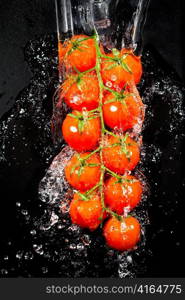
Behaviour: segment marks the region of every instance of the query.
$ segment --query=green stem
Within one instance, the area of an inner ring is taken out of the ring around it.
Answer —
[[[115,91],[104,85],[104,89],[107,90],[117,97],[119,94],[119,93]]]
[[[100,182],[92,188],[86,192],[87,197],[89,195],[94,191],[100,186]]]
[[[120,176],[114,172],[107,168],[104,169],[108,172],[108,173],[114,177],[116,177],[117,179],[121,179],[124,177]]]
[[[95,108],[97,109],[90,110],[89,113],[89,114],[97,112],[99,112],[99,108]]]
[[[115,137],[115,138],[119,138],[119,136],[110,131],[106,129],[103,131],[109,135],[111,135]]]
[[[87,160],[88,159],[94,154],[100,151],[101,147],[102,146],[99,147],[89,154],[84,158],[83,159],[83,160]]]
[[[112,215],[112,216],[116,218],[120,221],[123,221],[123,217],[120,215],[112,211],[110,208],[106,207],[105,210],[106,211]]]
[[[91,68],[91,69],[81,72],[82,75],[85,74],[89,73],[95,70],[95,67]]]
[[[119,59],[109,56],[105,55],[101,53],[100,52],[100,57],[103,58],[108,59],[106,60],[114,61],[114,62],[118,60]]]

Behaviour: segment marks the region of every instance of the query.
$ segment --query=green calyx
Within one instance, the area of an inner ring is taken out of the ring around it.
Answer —
[[[115,92],[114,94],[113,92],[113,96],[112,99],[105,101],[104,104],[109,104],[115,102],[119,102],[124,105],[126,105],[125,98],[128,96],[123,93],[119,93]]]
[[[113,49],[112,52],[114,57],[106,56],[107,55],[103,55],[101,56],[109,61],[112,61],[112,64],[106,68],[106,70],[110,70],[116,67],[116,66],[120,66],[127,72],[131,74],[132,74],[132,71],[128,65],[125,61],[126,57],[130,54],[129,53],[125,53],[122,57],[117,49]]]
[[[87,201],[91,200],[91,197],[94,192],[100,187],[100,184],[99,183],[92,188],[86,192],[85,193],[81,193],[78,191],[77,193],[80,197],[82,199],[79,199],[83,201]]]
[[[78,111],[76,111],[76,114],[70,113],[67,115],[78,120],[78,130],[80,134],[83,133],[84,129],[84,127],[87,121],[90,120],[95,119],[99,117],[98,110],[92,110],[94,111],[90,111],[82,113],[81,113]]]
[[[83,172],[85,167],[89,167],[92,168],[100,166],[100,164],[96,163],[88,163],[88,161],[87,160],[96,152],[98,151],[94,151],[91,155],[91,153],[84,158],[81,158],[79,154],[77,154],[78,163],[73,166],[70,172],[71,177],[72,175],[75,171],[77,169],[78,169],[77,173],[79,177],[80,177]]]
[[[124,134],[126,135],[124,137],[119,139],[121,148],[121,152],[123,152],[126,156],[126,157],[130,162],[131,154],[131,153],[128,149],[128,143],[126,143],[127,137],[128,139],[128,134]]]
[[[121,147],[120,152],[120,153],[124,153],[126,156],[128,160],[130,160],[131,154],[129,150],[128,151],[128,146],[131,145],[126,142],[126,141],[129,135],[127,134],[126,133],[124,137],[119,137],[121,136],[117,135],[110,131],[106,130],[105,129],[105,133],[107,133],[107,135],[110,135],[116,138],[117,140],[118,138],[118,141],[110,145],[105,145],[104,148],[110,148],[114,147],[119,146]]]

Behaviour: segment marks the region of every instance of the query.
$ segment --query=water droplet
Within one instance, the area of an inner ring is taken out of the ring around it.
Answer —
[[[36,236],[36,230],[32,230],[31,229],[30,234],[34,236],[35,234]]]
[[[24,209],[22,211],[21,209],[21,213],[25,216],[28,215],[28,211]]]
[[[26,111],[23,109],[22,109],[18,112],[21,114],[22,114]]]
[[[42,255],[43,255],[44,251],[43,250],[43,246],[41,245],[34,244],[33,247],[34,250],[37,254]]]
[[[69,248],[72,250],[76,249],[76,245],[75,244],[71,244],[70,243]]]
[[[80,244],[77,244],[77,250],[83,250],[84,249],[84,245],[82,243],[78,243]]]
[[[23,255],[22,251],[18,251],[16,254],[16,258],[19,259],[21,259]]]

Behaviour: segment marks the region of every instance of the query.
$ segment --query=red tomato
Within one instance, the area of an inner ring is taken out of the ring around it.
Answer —
[[[130,217],[125,218],[121,221],[114,217],[111,217],[105,224],[103,233],[106,240],[108,246],[114,249],[122,251],[129,250],[135,247],[139,240],[140,240],[140,236],[141,228],[140,224],[136,218],[130,216]]]
[[[65,65],[71,67],[75,70],[75,67],[78,71],[83,72],[92,68],[95,67],[96,61],[96,50],[94,38],[84,35],[74,35],[71,39],[66,41],[60,49],[60,61],[63,61]]]
[[[62,86],[62,91],[61,95],[64,99],[67,105],[71,108],[75,110],[81,111],[84,109],[91,110],[97,108],[99,104],[99,85],[96,74],[91,73],[87,73],[82,76],[78,75],[74,75],[70,76],[67,80],[65,80]]]
[[[140,58],[135,56],[132,52],[132,51],[124,49],[120,52],[119,51],[115,49],[112,53],[108,54],[107,55],[108,58],[103,58],[102,60],[101,71],[103,81],[105,85],[115,90],[119,91],[123,88],[126,83],[133,80],[136,84],[139,83],[141,75],[142,75],[142,67],[141,63]]]
[[[88,112],[83,112],[81,113],[77,111],[73,111],[72,114],[68,114],[65,119],[62,126],[62,130],[63,136],[65,140],[69,145],[71,147],[77,151],[80,152],[86,151],[94,149],[98,145],[101,134],[101,130],[100,119],[99,117],[93,114],[89,114]]]
[[[76,193],[70,205],[70,214],[72,222],[78,225],[83,228],[88,228],[92,231],[96,229],[100,224],[103,216],[104,219],[104,215],[101,203],[100,196],[97,194],[91,194],[88,201],[84,201],[79,194]]]
[[[116,128],[125,131],[132,128],[142,119],[143,105],[143,104],[140,98],[136,97],[136,96],[125,91],[123,94],[117,95],[112,94],[111,92],[106,94],[104,98],[103,112],[105,124],[111,128],[113,129]]]
[[[123,174],[127,170],[133,170],[136,166],[140,159],[140,150],[138,145],[133,139],[128,136],[119,135],[115,136],[110,135],[105,137],[104,143],[104,147],[102,153],[103,153],[103,157],[104,165],[109,169],[119,174]]]
[[[141,57],[136,56],[134,55],[132,50],[130,50],[123,48],[121,51],[121,56],[124,57],[125,57],[124,61],[128,66],[130,69],[132,73],[131,75],[129,72],[130,76],[130,80],[134,79],[134,81],[137,85],[139,83],[142,75],[142,70]],[[129,80],[129,76],[128,78],[127,82]],[[128,52],[128,56],[127,54]],[[126,57],[125,56],[126,54]],[[128,77],[128,74],[127,75]]]
[[[111,177],[106,181],[104,190],[105,196],[105,202],[108,207],[113,211],[119,214],[123,214],[125,209],[127,212],[131,210],[140,202],[142,194],[142,185],[140,181],[133,176],[126,175],[119,179],[114,177]]]
[[[100,166],[100,159],[98,154],[94,154],[87,159],[85,158],[91,153],[83,153],[79,154],[75,154],[67,164],[65,168],[65,175],[67,179],[68,182],[76,189],[80,191],[86,191],[90,189],[97,184],[100,180],[100,173],[101,175]]]

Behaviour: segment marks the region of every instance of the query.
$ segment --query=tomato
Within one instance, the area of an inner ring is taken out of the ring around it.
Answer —
[[[97,194],[92,194],[89,196],[89,200],[82,200],[81,196],[80,195],[76,193],[70,205],[70,211],[69,211],[72,222],[78,225],[83,228],[88,228],[92,231],[96,229],[100,224],[105,215],[104,215],[101,203],[100,196]]]
[[[63,136],[65,140],[69,145],[71,147],[77,151],[80,152],[86,151],[94,149],[98,145],[101,134],[101,131],[100,118],[94,114],[90,114],[87,112],[83,112],[81,113],[77,111],[73,111],[72,114],[68,114],[65,119],[62,125],[62,130]]]
[[[113,129],[116,128],[125,131],[132,128],[140,121],[142,116],[143,106],[141,99],[136,96],[125,91],[123,94],[114,95],[111,92],[106,94],[103,100],[104,101],[103,110],[104,121],[106,125]]]
[[[100,166],[100,160],[99,155],[95,153],[95,154],[91,155],[87,160],[86,157],[91,153],[83,153],[79,154],[75,154],[70,160],[67,164],[65,168],[65,175],[68,182],[76,189],[80,191],[86,191],[90,189],[97,184],[100,180],[100,173],[101,175]]]
[[[132,73],[131,75],[129,72],[130,76],[130,80],[133,79],[135,80],[133,81],[137,84],[139,83],[142,75],[142,70],[141,57],[137,56],[134,55],[132,50],[130,50],[123,48],[121,51],[121,56],[124,57],[125,57],[124,61],[130,69]],[[129,81],[129,76],[128,79],[127,81]],[[126,54],[126,57],[125,56]],[[128,77],[128,74],[127,75]]]
[[[105,192],[105,204],[113,211],[119,214],[123,214],[125,209],[125,213],[131,210],[140,202],[142,194],[142,185],[140,181],[133,176],[126,175],[119,179],[114,177],[110,177],[105,183],[104,194]]]
[[[120,53],[118,50],[114,49],[112,53],[105,55],[108,57],[102,59],[101,69],[101,73],[104,84],[109,87],[115,90],[119,91],[123,88],[126,83],[133,80],[136,84],[139,83],[141,75],[142,75],[142,67],[141,62],[139,57],[137,57],[129,50],[123,49]]]
[[[106,136],[103,142],[103,152],[102,150],[104,165],[110,170],[119,174],[123,174],[127,170],[133,170],[136,166],[139,161],[140,157],[140,152],[138,144],[131,138],[128,136],[118,135],[114,136],[110,135]]]
[[[82,75],[74,75],[70,76],[67,80],[65,80],[62,86],[62,91],[61,96],[64,97],[66,104],[70,107],[75,110],[82,111],[85,107],[85,109],[90,110],[97,108],[99,104],[99,84],[96,75],[92,73],[88,73],[81,76]]]
[[[129,250],[136,246],[136,245],[140,239],[140,236],[141,228],[140,224],[136,218],[130,216],[120,221],[115,217],[111,217],[106,223],[104,227],[103,233],[106,240],[108,246],[114,249],[122,251]]]
[[[72,67],[73,69],[77,69],[78,71],[83,72],[90,69],[95,67],[96,61],[96,51],[95,42],[93,38],[85,35],[74,35],[71,39],[66,41],[60,49],[59,58],[61,62],[62,60],[67,67]]]

